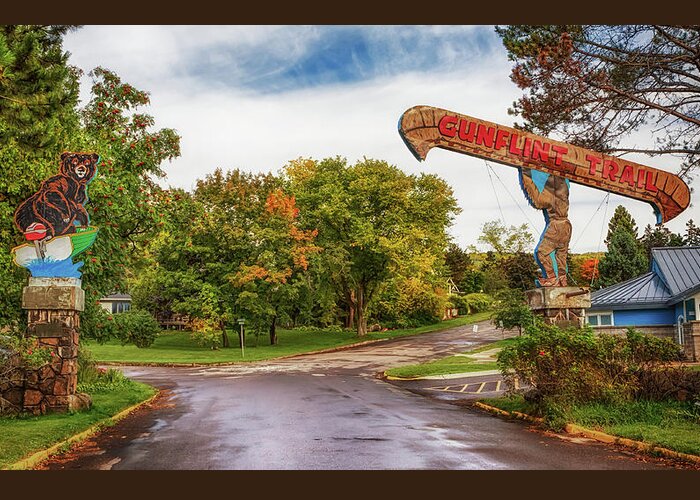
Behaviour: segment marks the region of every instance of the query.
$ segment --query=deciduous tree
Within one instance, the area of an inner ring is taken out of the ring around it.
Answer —
[[[324,249],[320,255],[326,274],[326,279],[334,285],[339,303],[343,304],[348,312],[348,323],[355,322],[359,336],[367,333],[367,321],[372,307],[393,280],[414,278],[435,288],[441,280],[444,288],[444,254],[447,244],[446,230],[458,208],[451,190],[444,181],[433,175],[409,175],[381,160],[365,159],[349,166],[345,159],[337,157],[318,162],[302,159],[291,162],[285,169],[285,176],[301,210],[300,218],[305,228],[318,228],[317,244]]]

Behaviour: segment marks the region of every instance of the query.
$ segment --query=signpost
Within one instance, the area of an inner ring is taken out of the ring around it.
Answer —
[[[239,339],[240,344],[241,348],[242,356],[243,358],[245,355],[245,333],[244,329],[245,319],[240,317],[237,321],[240,326]]]
[[[473,117],[430,106],[415,106],[405,111],[399,121],[399,132],[407,147],[419,161],[424,160],[431,149],[436,147],[492,161],[518,169],[521,186],[529,204],[543,212],[546,225],[535,251],[535,259],[542,272],[541,278],[536,281],[537,289],[527,291],[528,305],[549,323],[563,325],[583,325],[586,308],[590,307],[590,293],[588,288],[568,287],[566,259],[571,235],[571,224],[568,218],[569,202],[569,181],[648,203],[653,207],[658,224],[669,221],[685,210],[690,204],[690,189],[680,176],[648,166]]]
[[[573,182],[649,203],[653,206],[659,224],[671,220],[687,208],[690,202],[690,189],[681,178],[671,173],[623,159],[473,117],[430,106],[415,106],[404,112],[399,122],[399,132],[405,143],[417,159],[424,160],[430,149],[437,147],[489,160],[510,166],[536,170],[548,174],[562,177]]]
[[[16,209],[13,220],[28,242],[12,249],[14,262],[30,271],[31,275],[22,295],[22,306],[27,312],[27,336],[35,338],[37,347],[51,349],[51,362],[39,369],[26,369],[22,386],[0,387],[0,398],[8,400],[20,411],[37,415],[52,412],[76,411],[91,406],[90,396],[77,392],[77,384],[80,314],[84,309],[85,300],[80,269],[82,262],[73,262],[73,258],[87,249],[95,240],[99,228],[91,225],[89,215],[84,205],[88,202],[87,186],[97,173],[99,155],[95,153],[75,152],[64,152],[60,156],[58,173],[42,182],[37,191]]]

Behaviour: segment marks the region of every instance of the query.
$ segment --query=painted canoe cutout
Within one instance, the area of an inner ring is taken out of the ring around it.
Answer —
[[[461,153],[518,168],[521,187],[529,204],[543,211],[546,226],[535,249],[535,258],[542,272],[542,278],[536,282],[538,286],[567,286],[566,273],[566,256],[571,236],[571,225],[568,219],[569,197],[569,181],[652,204],[658,224],[669,221],[685,210],[690,204],[690,189],[680,177],[665,171],[480,119],[431,106],[415,106],[404,112],[399,121],[399,133],[412,154],[420,161],[424,160],[431,149],[436,147]]]
[[[690,202],[690,190],[684,181],[676,175],[665,171],[512,128],[442,109],[428,106],[415,106],[404,112],[399,123],[399,131],[406,144],[418,160],[424,160],[429,150],[437,147],[489,160],[514,167],[522,167],[563,177],[573,182],[649,203],[654,207],[658,223],[668,222],[686,209]]]
[[[59,174],[44,181],[37,192],[21,204],[15,212],[14,222],[30,243],[24,244],[12,249],[13,259],[16,264],[29,270],[34,277],[57,277],[80,278],[79,268],[84,264],[80,262],[74,263],[72,259],[94,243],[99,228],[89,225],[89,216],[84,206],[89,200],[87,194],[87,186],[97,173],[99,155],[92,153],[65,153],[61,154]]]

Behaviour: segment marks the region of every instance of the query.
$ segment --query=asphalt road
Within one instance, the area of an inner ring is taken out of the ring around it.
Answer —
[[[65,456],[44,464],[45,469],[506,469],[665,469],[664,463],[582,439],[564,438],[542,433],[519,421],[506,421],[474,409],[418,394],[376,378],[376,373],[388,367],[463,351],[474,345],[500,338],[500,333],[482,328],[477,336],[467,327],[331,353],[306,356],[272,362],[230,367],[186,368],[125,367],[126,374],[164,389],[164,396],[149,409],[139,411]]]

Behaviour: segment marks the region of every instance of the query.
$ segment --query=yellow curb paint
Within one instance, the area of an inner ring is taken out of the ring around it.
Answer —
[[[500,409],[480,402],[476,402],[475,405],[476,406],[490,412],[495,413],[506,416],[510,416],[512,415],[508,412]]]
[[[34,468],[42,462],[58,452],[65,446],[83,441],[99,432],[105,427],[113,425],[140,407],[153,401],[160,393],[160,390],[154,395],[147,399],[123,410],[111,417],[104,419],[86,430],[70,437],[44,450],[35,453],[26,458],[12,464],[2,470],[25,470]]]
[[[565,431],[570,434],[581,435],[608,444],[617,444],[648,453],[655,453],[667,457],[700,464],[700,456],[679,452],[647,443],[610,435],[606,433],[589,429],[575,424],[566,424]],[[517,411],[509,412],[477,401],[474,405],[490,412],[510,417],[515,416],[533,422],[542,423],[543,419],[531,416]]]
[[[582,435],[586,437],[606,443],[618,444],[641,451],[658,454],[669,458],[673,458],[700,464],[700,456],[679,452],[647,443],[625,438],[615,436],[602,432],[589,429],[573,424],[567,424],[565,430],[569,433]]]
[[[598,441],[610,444],[617,442],[615,437],[602,432],[589,429],[579,426],[575,424],[567,424],[565,427],[565,431],[570,434],[580,434]]]
[[[384,371],[384,375],[387,380],[407,381],[418,380],[420,380],[420,377],[412,378],[408,378],[396,376],[387,375]]]

